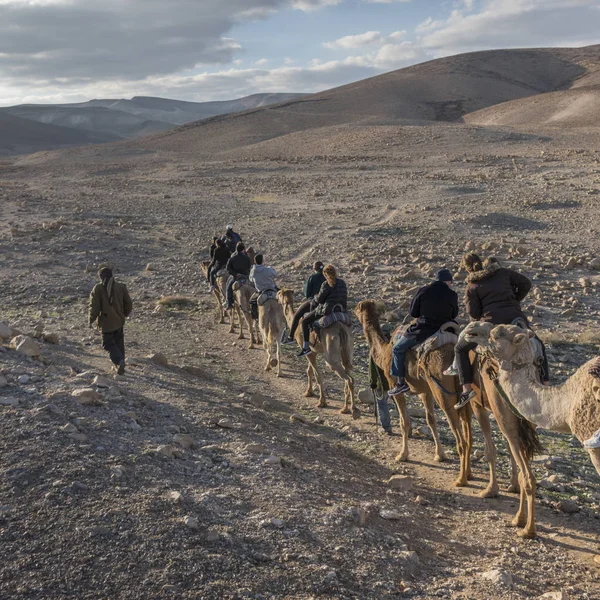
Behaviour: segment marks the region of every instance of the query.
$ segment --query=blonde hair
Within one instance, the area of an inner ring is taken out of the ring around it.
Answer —
[[[323,275],[324,275],[329,285],[331,285],[335,284],[337,277],[337,273],[336,268],[331,264],[329,264],[324,267],[323,271]]]
[[[477,254],[473,253],[468,253],[463,256],[461,263],[461,267],[470,273],[482,270],[483,266],[481,258]]]

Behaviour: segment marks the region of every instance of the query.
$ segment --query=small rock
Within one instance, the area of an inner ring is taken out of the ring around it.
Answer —
[[[8,382],[6,378],[2,375],[0,375],[0,388],[6,387],[8,386]]]
[[[195,443],[194,439],[190,435],[181,433],[178,433],[173,436],[173,442],[177,444],[186,449],[194,448]]]
[[[60,339],[58,333],[54,332],[46,332],[44,333],[43,334],[43,338],[46,343],[55,344],[59,344]]]
[[[265,464],[275,466],[281,466],[281,458],[272,454],[265,459]]]
[[[30,381],[30,377],[28,375],[24,374],[25,375],[20,375],[18,378],[18,382],[23,385],[28,383]]]
[[[10,328],[6,322],[0,321],[0,340],[9,339],[11,339],[13,334],[13,330]]]
[[[183,518],[183,522],[185,526],[193,530],[197,530],[199,527],[199,523],[197,518],[190,516],[186,516]]]
[[[568,594],[564,591],[552,591],[554,592],[549,592],[542,594],[544,595],[539,596],[539,599],[554,600],[569,600],[569,598]]]
[[[82,443],[86,442],[88,439],[87,435],[83,433],[71,433],[69,437],[74,441]]]
[[[0,405],[7,406],[18,407],[20,403],[18,398],[10,397],[0,397]]]
[[[369,388],[364,388],[358,391],[358,400],[364,404],[373,404],[373,393],[371,389]]]
[[[71,485],[71,489],[74,491],[79,492],[84,492],[88,490],[89,489],[87,485],[82,482],[78,481],[74,481]]]
[[[398,520],[402,518],[402,516],[399,512],[392,510],[382,509],[379,514],[381,518],[382,518],[386,520]]]
[[[168,458],[175,458],[174,449],[171,445],[161,445],[156,448],[155,452],[159,454]]]
[[[84,405],[97,405],[101,403],[101,398],[100,394],[91,388],[80,388],[73,391],[72,395],[79,404]]]
[[[256,443],[255,444],[251,443],[245,446],[244,450],[251,453],[256,454],[262,454],[266,452],[266,449],[264,445]]]
[[[481,574],[481,578],[491,581],[492,583],[509,587],[512,586],[513,581],[512,576],[509,572],[503,570],[497,569],[492,570],[488,571]]]
[[[148,357],[150,361],[160,366],[167,367],[169,363],[167,357],[162,353],[158,352]]]
[[[589,263],[589,267],[595,270],[600,270],[600,257],[592,259]]]
[[[562,512],[569,514],[573,514],[579,512],[580,508],[578,504],[572,500],[566,499],[558,502],[557,508]]]
[[[234,424],[231,420],[224,418],[216,422],[217,426],[228,429],[232,429],[236,426]]]
[[[171,491],[169,494],[169,498],[173,503],[180,504],[183,502],[183,496],[181,492],[177,491]]]
[[[109,380],[104,377],[100,376],[96,376],[93,381],[93,385],[94,385],[100,388],[109,388],[112,384]]]
[[[413,483],[412,479],[410,477],[402,475],[393,475],[386,482],[388,486],[392,489],[400,491],[408,491],[412,489]]]
[[[293,413],[290,417],[290,421],[293,422],[306,423],[307,419],[302,415],[298,413]]]
[[[218,540],[220,536],[220,535],[219,531],[213,528],[209,528],[206,533],[206,540],[209,542],[214,542]]]
[[[66,423],[61,429],[67,433],[77,433],[78,429],[75,425],[71,423]]]
[[[41,352],[39,344],[29,336],[19,335],[11,340],[11,346],[18,352],[25,355],[30,357],[35,358],[39,357]]]
[[[420,566],[420,560],[417,553],[414,551],[400,551],[397,556],[402,561],[403,561],[405,569],[414,574]]]

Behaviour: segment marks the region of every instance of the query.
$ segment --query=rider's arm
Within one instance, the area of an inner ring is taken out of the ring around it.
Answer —
[[[423,289],[421,289],[416,294],[411,302],[409,311],[411,317],[415,318],[419,318],[421,315],[421,300]]]
[[[531,281],[525,276],[515,271],[511,271],[510,282],[515,292],[516,299],[520,302],[526,297],[532,286]]]
[[[327,282],[324,282],[321,287],[320,291],[319,292],[315,298],[316,303],[320,305],[324,303],[331,292],[331,288]]]

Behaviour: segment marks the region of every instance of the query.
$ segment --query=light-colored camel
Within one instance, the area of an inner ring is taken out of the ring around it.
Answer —
[[[420,363],[414,350],[409,351],[406,356],[407,377],[406,381],[414,394],[418,395],[425,408],[427,422],[433,434],[435,446],[435,461],[442,461],[447,459],[439,439],[434,411],[434,399],[444,412],[456,441],[460,464],[459,476],[453,485],[464,486],[471,477],[470,456],[472,438],[471,427],[471,407],[468,406],[458,411],[453,407],[457,399],[458,391],[456,378],[444,375],[444,370],[451,365],[454,357],[454,344],[450,341],[440,347],[431,350]],[[388,342],[380,327],[377,304],[372,300],[364,300],[357,305],[355,312],[362,326],[369,345],[371,356],[377,366],[384,374],[390,388],[395,386],[396,378],[390,374],[392,359],[393,341]],[[407,413],[405,396],[401,394],[393,397],[399,412],[403,434],[402,449],[396,460],[408,460],[409,417]],[[492,444],[491,429],[487,412],[476,405],[474,409],[481,426],[487,445]]]
[[[275,298],[269,298],[263,305],[259,305],[258,310],[259,319],[258,320],[260,332],[262,336],[263,346],[267,354],[267,361],[264,370],[269,371],[276,366],[277,368],[277,377],[281,377],[281,339],[285,326],[285,319],[282,306]],[[273,351],[273,344],[275,344],[275,357]]]
[[[322,376],[317,366],[317,355],[322,353],[328,367],[344,381],[344,405],[340,412],[344,414],[351,414],[356,419],[360,417],[360,411],[355,404],[354,391],[354,381],[351,375],[354,346],[353,334],[351,328],[339,322],[321,331],[320,340],[315,332],[311,332],[310,341],[311,354],[306,356],[308,363],[307,374],[308,384],[304,397],[314,397],[313,379],[316,379],[319,395],[318,407],[327,407]],[[283,309],[288,326],[290,328],[294,314],[294,294],[291,289],[279,290],[277,297]],[[296,332],[295,338],[299,346],[302,347],[303,338],[300,326]]]
[[[249,349],[255,348],[255,344],[261,343],[258,327],[258,323],[253,319],[251,311],[250,302],[251,297],[257,291],[254,287],[248,283],[242,283],[237,281],[233,284],[234,296],[234,308],[237,307],[240,327],[240,333],[237,339],[245,339],[243,327],[243,321],[240,314],[240,310],[243,315],[250,333],[250,340]],[[233,320],[230,332],[233,332]]]
[[[498,362],[488,353],[480,360],[479,369],[475,369],[475,377],[474,386],[478,396],[476,401],[492,411],[502,433],[508,443],[512,458],[519,470],[520,505],[512,524],[517,527],[522,527],[517,534],[522,537],[531,538],[536,537],[535,518],[535,495],[536,483],[530,464],[534,455],[541,452],[542,448],[534,425],[514,412],[502,396],[502,392],[496,385],[495,378],[498,371]],[[469,324],[465,330],[466,339],[484,347],[489,347],[489,335],[494,326],[484,322],[474,322]],[[494,465],[490,487],[490,494],[497,493],[498,487],[495,469],[496,451],[494,445],[486,446],[486,452],[490,465]],[[510,490],[516,491],[513,464],[513,479]]]
[[[517,411],[527,419],[541,428],[556,432],[572,433],[582,442],[600,428],[600,380],[588,373],[595,359],[583,365],[561,385],[545,386],[539,383],[535,361],[536,356],[530,341],[534,333],[511,325],[505,325],[492,328],[489,339],[489,349],[499,363],[499,373],[498,382]],[[591,460],[600,475],[600,449],[587,450]]]

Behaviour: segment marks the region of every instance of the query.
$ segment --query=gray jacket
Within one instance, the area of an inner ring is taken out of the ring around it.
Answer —
[[[250,273],[250,280],[251,282],[259,292],[263,292],[267,290],[277,290],[275,279],[278,276],[276,271],[272,266],[258,265],[254,265]]]

